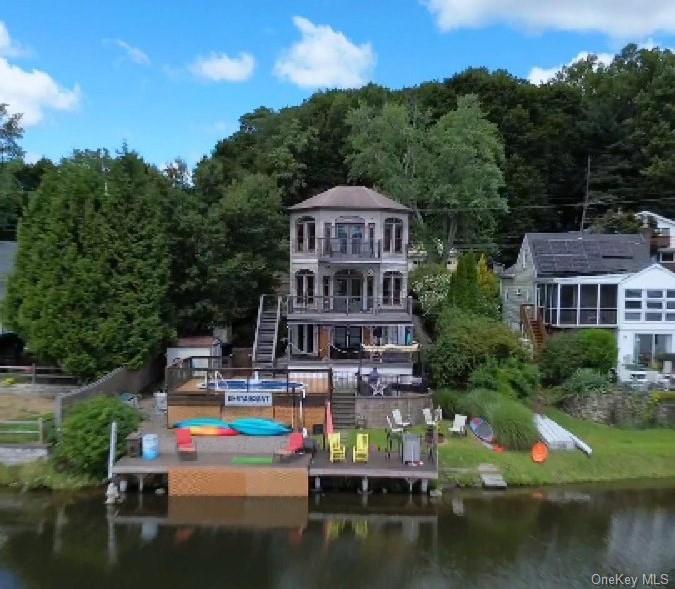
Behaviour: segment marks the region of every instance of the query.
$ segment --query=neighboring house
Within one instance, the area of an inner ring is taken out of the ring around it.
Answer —
[[[5,296],[8,278],[14,267],[16,257],[17,243],[13,241],[0,241],[0,304]],[[3,319],[1,309],[0,311],[0,333],[5,331],[5,322]]]
[[[380,373],[412,374],[412,366],[413,330],[411,299],[408,295],[408,250],[410,209],[371,189],[360,186],[336,186],[290,208],[290,292],[288,297],[263,296],[261,300],[254,350],[254,365],[261,369],[277,364],[276,352],[280,323],[285,319],[287,326],[287,345],[285,354],[277,360],[291,368],[330,367],[337,373],[354,374],[365,365],[376,365]],[[387,351],[373,350],[386,345],[391,345]]]
[[[413,246],[409,248],[408,255],[408,271],[411,272],[421,265],[427,263],[428,259],[427,251],[421,246]],[[449,254],[446,263],[446,268],[451,272],[456,271],[459,257],[459,251],[455,249],[452,249]]]
[[[675,270],[675,221],[665,217],[649,211],[636,212],[636,217],[642,221],[644,227],[643,232],[649,237],[650,245],[650,253],[653,260],[662,264],[670,270]]]
[[[526,233],[516,264],[501,273],[501,291],[504,319],[511,327],[524,333],[536,346],[542,342],[542,328],[548,333],[566,329],[607,328],[616,332],[618,344],[618,375],[621,380],[643,377],[649,368],[655,366],[662,354],[673,352],[673,339],[675,335],[675,273],[650,260],[649,243],[642,234],[595,234],[574,232],[553,234]]]

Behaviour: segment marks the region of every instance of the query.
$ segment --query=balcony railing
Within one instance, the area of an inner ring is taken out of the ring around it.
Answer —
[[[617,322],[617,308],[612,308],[583,307],[579,308],[574,307],[566,308],[559,308],[558,325],[615,325]]]
[[[324,313],[363,314],[400,313],[412,313],[412,297],[384,297],[386,298],[335,296],[290,296],[288,300],[288,313],[305,313],[309,314]]]
[[[319,238],[318,242],[319,258],[332,260],[353,259],[372,260],[381,258],[381,240],[376,240],[370,241],[368,240],[348,238]]]
[[[399,241],[389,243],[387,248],[380,240],[374,240],[351,238],[324,237],[320,238],[297,240],[292,240],[292,254],[303,254],[323,260],[378,260],[385,256],[407,256],[408,247]]]

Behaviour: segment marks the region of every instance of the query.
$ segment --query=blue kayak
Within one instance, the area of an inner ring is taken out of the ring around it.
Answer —
[[[274,436],[288,434],[291,429],[277,422],[271,420],[256,418],[243,418],[230,423],[229,426],[233,429],[244,435],[257,436]]]
[[[175,427],[180,428],[185,428],[203,426],[226,428],[231,427],[228,423],[218,418],[213,418],[205,417],[203,418],[195,418],[184,420],[175,424]]]

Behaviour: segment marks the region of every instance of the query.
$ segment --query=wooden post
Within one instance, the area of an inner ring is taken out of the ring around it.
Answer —
[[[109,456],[108,459],[108,479],[112,479],[112,470],[114,463],[116,455],[117,433],[117,424],[114,420],[111,425],[110,434]]]

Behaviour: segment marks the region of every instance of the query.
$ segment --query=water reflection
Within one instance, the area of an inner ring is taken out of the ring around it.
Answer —
[[[675,572],[675,492],[669,487],[661,489],[567,489],[508,493],[458,492],[437,500],[416,496],[319,496],[306,500],[169,499],[146,496],[142,503],[133,495],[122,505],[106,510],[100,496],[74,498],[43,495],[0,494],[0,588],[7,589],[66,587],[164,588],[221,587],[270,588],[337,587],[402,588],[469,587],[589,587],[591,573]]]

